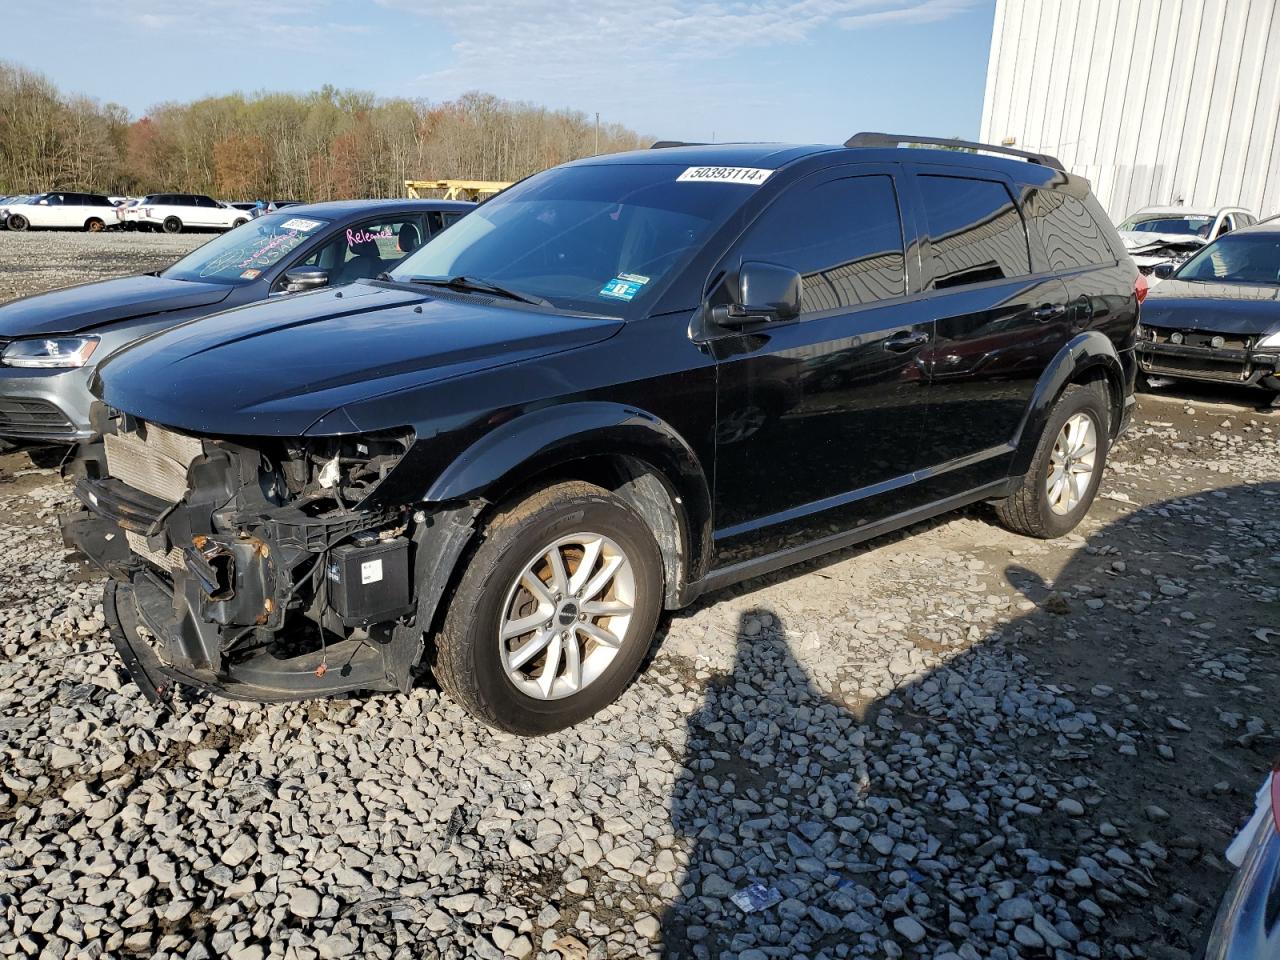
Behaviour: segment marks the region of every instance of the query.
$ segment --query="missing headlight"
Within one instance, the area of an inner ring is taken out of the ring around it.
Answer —
[[[293,470],[304,467],[303,492],[321,498],[332,498],[338,507],[345,509],[365,499],[400,461],[414,441],[414,433],[409,427],[359,435],[308,440],[300,461],[294,460]]]

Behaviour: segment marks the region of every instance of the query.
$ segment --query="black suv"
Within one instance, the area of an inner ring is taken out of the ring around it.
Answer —
[[[575,162],[535,175],[500,194],[379,278],[232,311],[170,329],[112,356],[98,374],[97,441],[81,446],[76,491],[85,509],[64,519],[66,538],[111,574],[104,605],[120,651],[140,688],[154,699],[174,680],[257,701],[361,690],[408,690],[422,669],[484,722],[526,735],[577,723],[619,697],[647,654],[661,610],[682,607],[703,593],[977,501],[991,501],[1005,524],[1028,536],[1055,537],[1072,529],[1088,509],[1133,398],[1135,325],[1144,284],[1085,183],[1048,156],[896,147],[904,138],[860,133],[843,146],[677,145]]]

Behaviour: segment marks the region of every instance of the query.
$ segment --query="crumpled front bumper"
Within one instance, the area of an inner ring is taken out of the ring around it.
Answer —
[[[1191,379],[1246,386],[1262,386],[1280,390],[1280,349],[1245,349],[1141,340],[1136,347],[1141,370],[1148,375]]]
[[[64,540],[111,576],[104,589],[104,614],[115,646],[125,667],[145,697],[158,704],[178,684],[201,688],[227,698],[258,702],[282,702],[334,695],[355,690],[389,690],[405,687],[387,661],[402,656],[402,645],[388,633],[377,642],[337,641],[288,656],[266,648],[246,657],[231,655],[235,639],[246,630],[227,628],[209,619],[209,605],[198,578],[178,568],[169,576],[138,558],[125,539],[126,529],[116,520],[84,509],[61,519]]]
[[[139,634],[131,585],[107,581],[103,602],[105,617],[113,644],[129,674],[148,701],[157,704],[161,703],[173,679],[154,651]],[[121,601],[123,601],[123,618],[121,614]]]

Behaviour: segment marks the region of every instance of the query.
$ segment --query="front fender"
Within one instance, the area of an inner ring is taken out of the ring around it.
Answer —
[[[450,502],[480,498],[495,500],[521,485],[523,480],[571,461],[591,457],[624,457],[642,460],[653,466],[669,488],[689,551],[686,560],[692,580],[701,575],[711,534],[711,499],[708,479],[697,455],[681,435],[664,420],[637,408],[610,402],[583,402],[546,407],[523,414],[490,431],[455,459],[432,483],[421,499],[430,502]]]
[[[1098,330],[1088,330],[1078,334],[1060,349],[1048,366],[1037,384],[1017,435],[1016,451],[1011,471],[1011,476],[1021,476],[1029,470],[1040,437],[1054,405],[1068,384],[1084,379],[1090,370],[1101,369],[1106,375],[1112,400],[1111,423],[1112,438],[1118,433],[1124,416],[1126,398],[1132,391],[1132,384],[1113,342]]]

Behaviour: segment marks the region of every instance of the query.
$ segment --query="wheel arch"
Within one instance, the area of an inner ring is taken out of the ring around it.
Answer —
[[[1110,402],[1109,434],[1113,440],[1119,434],[1124,418],[1127,380],[1122,362],[1112,341],[1099,331],[1092,330],[1079,333],[1060,349],[1048,366],[1038,382],[1019,430],[1011,476],[1022,476],[1030,467],[1039,438],[1052,409],[1068,386],[1100,380],[1106,383]]]
[[[569,479],[585,480],[609,489],[636,510],[651,528],[663,557],[666,607],[683,606],[688,585],[702,576],[711,543],[711,504],[709,483],[698,457],[679,433],[662,419],[632,407],[603,402],[554,406],[527,413],[490,432],[453,461],[435,480],[422,498],[430,504],[482,500],[492,505],[507,502],[554,482]]]

